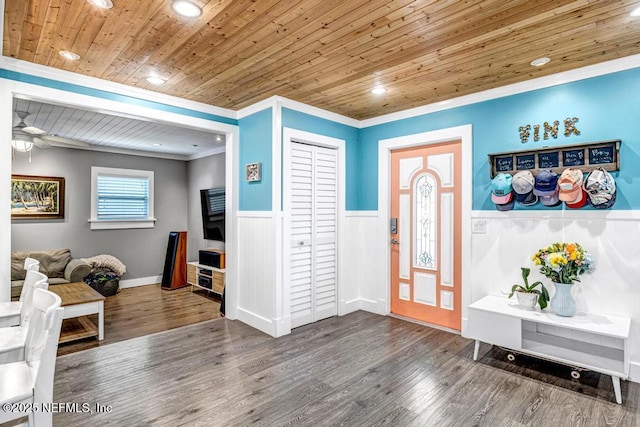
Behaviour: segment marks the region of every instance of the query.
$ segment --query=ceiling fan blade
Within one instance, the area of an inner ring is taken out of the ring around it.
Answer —
[[[46,141],[50,145],[55,146],[66,147],[70,146],[77,147],[88,147],[91,145],[86,142],[68,138],[51,135],[40,135],[39,139]]]
[[[20,129],[24,132],[28,133],[32,135],[41,135],[46,134],[46,131],[43,130],[33,126],[27,126]]]
[[[44,149],[51,147],[51,144],[50,144],[46,141],[38,137],[35,137],[33,140],[34,145],[39,148]]]

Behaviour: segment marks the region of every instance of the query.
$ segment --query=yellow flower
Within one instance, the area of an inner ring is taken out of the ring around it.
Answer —
[[[548,260],[552,268],[557,268],[561,265],[567,264],[567,259],[560,253],[557,252],[549,254]]]

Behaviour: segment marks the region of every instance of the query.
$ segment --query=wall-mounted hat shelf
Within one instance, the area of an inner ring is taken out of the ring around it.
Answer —
[[[580,168],[584,173],[588,173],[598,166],[608,171],[619,171],[620,166],[619,151],[621,140],[608,140],[595,142],[569,145],[551,148],[547,147],[531,150],[523,150],[499,153],[489,154],[490,172],[492,178],[499,173],[508,173],[512,174],[524,170],[529,170],[535,175],[539,169],[550,169],[559,174],[568,167]]]

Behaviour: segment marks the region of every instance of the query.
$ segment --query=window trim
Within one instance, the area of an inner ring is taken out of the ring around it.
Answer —
[[[89,220],[91,230],[112,229],[131,229],[154,228],[156,220],[154,213],[154,171],[153,171],[91,166],[91,216]],[[130,220],[132,219],[122,220],[102,220],[98,219],[97,192],[97,180],[99,175],[104,175],[128,177],[143,177],[149,179],[148,215],[146,219]]]

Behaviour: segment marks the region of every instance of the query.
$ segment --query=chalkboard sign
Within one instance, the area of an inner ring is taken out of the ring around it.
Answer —
[[[513,156],[508,156],[510,157],[500,157],[496,158],[496,170],[499,172],[505,172],[512,171],[513,169]]]
[[[538,153],[538,168],[545,168],[543,169],[555,168],[559,166],[559,156],[557,150],[556,152]]]
[[[614,162],[614,146],[605,146],[599,147],[589,148],[589,164],[605,164]]]
[[[542,147],[537,149],[521,150],[488,154],[491,179],[500,173],[508,173],[513,175],[519,171],[530,170],[535,176],[540,169],[549,169],[559,175],[568,167],[576,167],[581,169],[584,173],[588,173],[596,168],[602,168],[610,172],[620,170],[620,140],[607,140],[554,147]]]
[[[522,155],[516,156],[516,170],[526,170],[535,169],[535,155],[533,154],[529,154],[525,155]]]
[[[563,160],[563,166],[565,167],[576,166],[580,166],[585,164],[584,149],[575,149],[571,150],[562,150]]]

